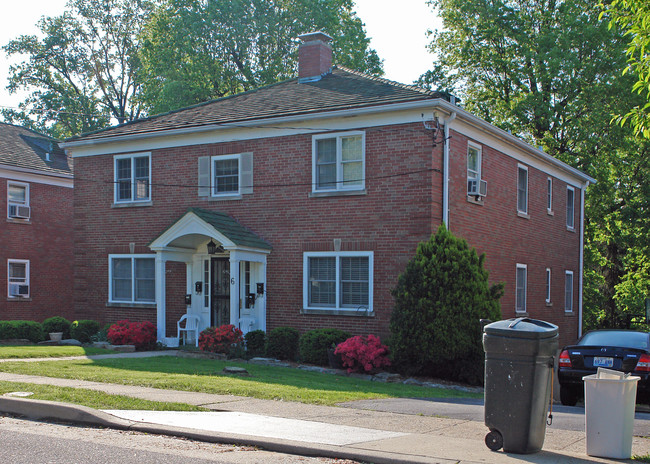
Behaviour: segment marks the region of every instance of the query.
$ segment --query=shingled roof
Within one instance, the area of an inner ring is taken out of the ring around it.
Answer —
[[[202,126],[254,121],[255,120],[317,113],[439,98],[450,99],[450,95],[426,90],[367,75],[341,67],[334,67],[331,73],[325,75],[319,80],[311,82],[301,82],[296,78],[178,110],[138,120],[68,139],[67,141],[105,139],[118,136],[142,134],[175,129],[194,128]]]
[[[58,145],[56,140],[34,131],[21,127],[0,122],[0,166],[7,166],[42,172],[47,174],[70,177],[72,176],[72,164],[64,152]],[[47,160],[47,153],[50,153],[50,161]]]

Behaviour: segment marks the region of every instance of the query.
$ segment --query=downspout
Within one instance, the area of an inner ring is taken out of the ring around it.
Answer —
[[[581,190],[580,231],[581,229],[580,238],[580,243],[579,266],[580,270],[579,279],[579,303],[578,308],[579,314],[578,337],[579,339],[582,335],[583,315],[583,301],[584,257],[584,223],[585,215],[584,211],[585,199],[585,190],[589,185],[589,181],[586,181]]]
[[[443,210],[442,219],[444,225],[448,230],[449,218],[449,161],[450,156],[449,151],[449,142],[450,136],[449,134],[451,122],[455,119],[457,114],[456,112],[452,112],[445,122],[444,125],[443,159],[443,199],[442,206]]]

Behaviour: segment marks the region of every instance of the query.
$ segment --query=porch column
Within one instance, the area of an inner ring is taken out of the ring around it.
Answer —
[[[230,323],[239,328],[240,294],[239,290],[240,270],[240,264],[241,260],[233,256],[234,253],[231,252],[230,265]]]
[[[164,341],[166,334],[166,311],[165,290],[166,286],[165,281],[165,265],[166,261],[163,257],[161,252],[156,253],[155,266],[156,283],[155,287],[156,291],[157,317],[157,337],[159,341]]]

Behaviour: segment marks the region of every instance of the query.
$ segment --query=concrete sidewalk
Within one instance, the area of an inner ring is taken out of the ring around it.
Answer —
[[[115,428],[186,437],[211,442],[249,444],[269,450],[303,455],[343,458],[375,463],[508,463],[520,462],[541,463],[582,463],[613,462],[612,460],[590,457],[585,454],[585,432],[548,427],[543,451],[529,455],[521,455],[490,451],[483,442],[488,429],[482,422],[467,419],[419,415],[407,404],[399,413],[354,408],[354,403],[341,407],[316,406],[290,402],[263,400],[244,397],[164,390],[143,387],[0,373],[0,380],[83,388],[157,401],[171,401],[203,406],[212,412],[99,411],[84,407],[6,396],[0,397],[0,411],[32,418],[51,419]],[[650,439],[634,437],[632,455],[650,455]]]

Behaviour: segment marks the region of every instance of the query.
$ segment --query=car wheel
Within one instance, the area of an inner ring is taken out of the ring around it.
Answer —
[[[564,386],[560,385],[560,399],[562,405],[571,406],[575,406],[577,402],[578,398],[578,393],[575,387]]]

